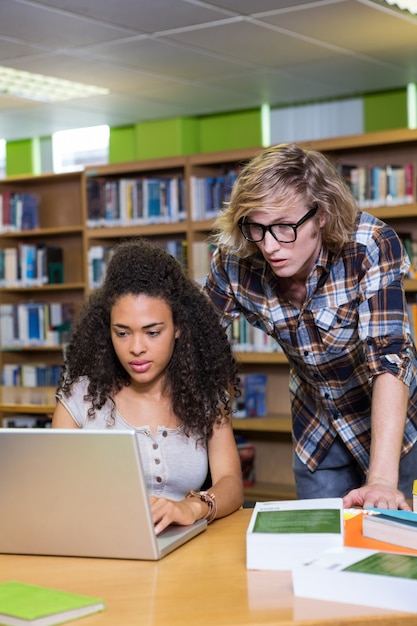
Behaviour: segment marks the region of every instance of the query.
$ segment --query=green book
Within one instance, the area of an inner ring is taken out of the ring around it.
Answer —
[[[104,610],[104,602],[100,599],[39,586],[14,581],[0,582],[0,623],[5,626],[52,626]]]
[[[319,555],[324,549],[343,547],[344,539],[343,502],[341,498],[319,498],[315,499],[302,499],[294,501],[256,502],[246,534],[246,569],[283,570],[289,570],[308,559],[312,559]]]
[[[345,548],[324,551],[320,556],[296,567],[292,572],[294,595],[311,599],[332,601],[385,609],[417,613],[417,556],[397,553],[380,552],[366,549],[345,547]]]
[[[273,511],[267,511],[259,512],[254,523],[253,532],[294,534],[301,533],[341,533],[341,521],[339,509],[334,508],[316,509],[311,509],[305,508],[300,514],[300,510]]]

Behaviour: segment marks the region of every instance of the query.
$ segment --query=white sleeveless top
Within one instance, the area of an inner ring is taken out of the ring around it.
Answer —
[[[197,438],[193,436],[186,437],[181,426],[174,429],[160,426],[154,435],[148,426],[135,427],[129,424],[115,408],[113,412],[114,424],[111,419],[112,401],[107,401],[100,411],[96,411],[96,418],[89,419],[87,413],[91,403],[84,400],[87,390],[88,380],[84,378],[73,385],[71,397],[65,398],[61,393],[56,394],[58,399],[68,411],[79,428],[98,429],[111,428],[117,430],[135,430],[138,439],[140,452],[149,494],[158,497],[165,497],[172,500],[182,500],[190,489],[199,491],[207,475],[208,467],[207,446],[201,442],[197,443]]]

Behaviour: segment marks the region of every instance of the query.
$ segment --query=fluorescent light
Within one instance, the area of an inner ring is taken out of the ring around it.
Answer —
[[[406,10],[412,14],[417,14],[417,0],[384,0],[386,3],[392,6],[396,6],[402,10]]]
[[[20,98],[44,102],[54,102],[107,94],[110,90],[99,87],[43,75],[0,66],[0,95],[4,94]]]

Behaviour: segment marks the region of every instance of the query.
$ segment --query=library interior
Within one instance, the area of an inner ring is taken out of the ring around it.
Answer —
[[[400,237],[411,263],[404,285],[411,338],[417,336],[417,5],[387,0],[136,0],[83,0],[9,0],[0,6],[0,272],[0,428],[49,429],[56,404],[56,391],[73,323],[87,298],[102,285],[115,245],[130,238],[145,237],[171,253],[199,285],[203,285],[213,255],[212,228],[243,167],[270,145],[293,142],[328,156],[343,176],[360,208],[390,225]],[[341,624],[403,626],[416,624],[417,599],[410,614],[385,605],[332,601],[331,591],[326,599],[295,596],[290,571],[249,570],[246,566],[246,534],[254,503],[296,502],[288,359],[277,342],[242,316],[226,329],[239,369],[242,393],[234,400],[232,426],[241,459],[245,507],[209,525],[206,531],[157,562],[41,554],[0,554],[0,623],[2,619],[1,583],[14,580],[104,599],[104,611],[84,618],[84,624],[212,625]],[[378,542],[345,545],[378,549]],[[0,477],[0,492],[7,487],[7,474]],[[37,488],[36,468],[30,469],[30,479]],[[22,507],[30,529],[31,512]]]

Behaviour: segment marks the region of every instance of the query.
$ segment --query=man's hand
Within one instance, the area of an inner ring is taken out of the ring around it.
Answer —
[[[351,490],[343,499],[343,504],[344,508],[350,508],[354,506],[367,507],[372,507],[397,510],[398,509],[412,511],[403,493],[393,486],[382,482],[374,482],[364,485],[363,487]]]

